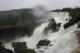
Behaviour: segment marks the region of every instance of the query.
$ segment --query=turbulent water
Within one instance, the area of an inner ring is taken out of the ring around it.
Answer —
[[[17,38],[13,41],[12,42],[16,41],[17,42],[21,42],[25,41],[27,44],[28,48],[31,48],[36,50],[38,52],[36,53],[42,53],[40,52],[38,51],[41,50],[45,52],[41,52],[44,53],[71,53],[79,47],[78,39],[76,35],[75,31],[77,28],[77,24],[74,25],[65,30],[63,26],[63,25],[69,21],[69,17],[70,18],[68,13],[62,12],[64,13],[58,12],[60,13],[51,13],[49,18],[54,18],[57,24],[58,23],[62,23],[60,27],[59,31],[55,32],[50,32],[46,35],[43,34],[43,32],[46,26],[47,27],[48,26],[48,22],[42,23],[40,26],[35,29],[33,34],[32,37],[28,38],[29,37],[25,36],[21,38]],[[49,46],[45,47],[48,49],[46,49],[43,47],[42,47],[39,49],[36,48],[36,44],[41,40],[44,40],[42,39],[47,39],[51,41],[50,45],[51,43],[52,45],[53,46]],[[13,49],[10,45],[12,44],[10,43],[8,43],[4,45],[8,48],[12,48]]]

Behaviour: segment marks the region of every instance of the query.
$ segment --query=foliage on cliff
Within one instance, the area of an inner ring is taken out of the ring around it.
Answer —
[[[69,12],[69,16],[71,16],[71,18],[68,23],[65,24],[64,27],[67,28],[73,25],[74,24],[79,22],[80,20],[80,8],[78,7],[74,8],[66,8],[53,10],[50,12]]]
[[[38,20],[39,19],[32,14],[32,9],[16,9],[16,10],[2,11],[0,11],[0,38],[4,38],[4,36],[6,40],[7,37],[11,37],[11,39],[15,37],[17,35],[21,35],[22,36],[26,34],[29,36],[31,36],[31,35],[36,27],[37,27],[39,23],[37,22]]]

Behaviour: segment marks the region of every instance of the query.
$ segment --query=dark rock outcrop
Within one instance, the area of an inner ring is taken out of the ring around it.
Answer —
[[[12,43],[12,45],[14,49],[15,53],[37,53],[33,50],[35,49],[28,49],[25,42],[16,42]]]
[[[80,30],[75,32],[77,33],[76,34],[78,38],[80,44]]]
[[[53,32],[55,32],[59,30],[61,23],[59,23],[57,24],[54,19],[55,18],[51,18],[49,21],[49,22],[48,26],[44,29],[44,33],[46,33],[50,30]]]
[[[42,46],[47,46],[52,42],[46,39],[43,40],[40,40],[38,44],[37,43],[37,48],[40,48]]]
[[[45,51],[40,50],[38,51],[43,53]]]
[[[66,8],[53,10],[50,12],[68,12],[70,17],[71,17],[68,23],[64,24],[64,27],[65,29],[75,24],[80,21],[80,7],[77,7],[73,8]]]
[[[78,23],[78,28],[80,28],[80,20]]]

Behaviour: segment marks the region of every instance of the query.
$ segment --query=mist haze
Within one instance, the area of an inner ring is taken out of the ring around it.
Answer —
[[[52,9],[59,9],[57,8],[61,9],[59,8],[72,7],[79,6],[80,8],[80,0],[0,0],[0,11],[14,9],[27,8],[33,8],[34,6],[41,5],[46,7],[51,10]]]

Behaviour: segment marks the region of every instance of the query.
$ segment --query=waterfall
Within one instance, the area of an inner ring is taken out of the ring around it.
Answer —
[[[48,24],[49,23],[44,23],[42,24],[34,30],[34,32],[32,36],[33,37],[27,38],[22,38],[26,40],[28,48],[36,49],[36,46],[38,42],[44,38],[43,33],[43,31]]]
[[[78,39],[76,35],[77,34],[73,32],[77,29],[77,25],[76,24],[72,26],[65,30],[63,26],[63,25],[69,21],[70,20],[65,21],[65,19],[69,19],[69,14],[67,13],[56,13],[58,14],[54,15],[55,20],[57,20],[58,20],[58,22],[56,21],[58,23],[59,22],[60,22],[62,23],[60,28],[58,32],[54,32],[50,33],[47,35],[45,35],[49,37],[45,38],[51,41],[51,44],[53,44],[53,46],[48,46],[47,49],[43,49],[45,48],[39,50],[45,51],[43,52],[45,53],[72,53],[75,49],[79,47],[79,44]],[[74,45],[75,45],[75,46],[74,47]],[[39,52],[38,51],[38,53],[39,53]]]
[[[61,13],[63,12],[56,13],[57,12],[51,13],[49,19],[50,17],[55,19],[56,23],[62,23],[59,30],[56,32],[51,32],[46,35],[43,34],[43,32],[46,26],[47,27],[48,26],[48,22],[44,23],[43,23],[38,27],[35,29],[33,35],[30,37],[25,36],[21,38],[18,38],[11,42],[16,42],[14,41],[19,42],[23,42],[24,40],[27,44],[28,48],[31,48],[36,50],[37,52],[37,53],[41,53],[37,51],[39,50],[37,49],[36,49],[36,45],[40,40],[47,39],[51,41],[51,44],[54,44],[52,46],[48,46],[47,49],[43,49],[44,51],[44,53],[72,53],[74,49],[75,51],[76,47],[77,49],[79,45],[77,35],[76,37],[76,33],[73,32],[77,29],[77,25],[76,24],[72,26],[65,30],[63,26],[63,25],[69,21],[69,14],[65,12]],[[6,48],[7,46],[7,49],[10,43],[5,44]],[[67,18],[67,22],[66,20]],[[40,50],[42,50],[41,48]]]
[[[43,23],[40,27],[36,28],[32,36],[32,38],[36,40],[37,41],[38,41],[44,38],[43,34],[43,30],[46,29],[44,28],[48,26],[48,23]]]
[[[42,24],[34,30],[33,35],[31,37],[27,37],[27,35],[23,37],[19,38],[18,37],[14,40],[12,42],[26,42],[28,47],[28,48],[32,48],[32,49],[36,48],[36,44],[42,39],[44,38],[43,33],[43,31],[48,24],[48,23],[49,22],[45,23]],[[13,51],[13,48],[11,46],[11,42],[5,44],[4,44],[6,48],[12,49]]]
[[[71,53],[73,50],[78,47],[78,40],[77,37],[75,36],[76,34],[72,33],[70,30],[69,32],[63,35],[57,36],[57,38],[55,39],[55,42],[53,41],[53,46],[49,47],[49,49],[46,50],[45,53]],[[76,45],[74,46],[74,45]],[[53,40],[54,40],[54,39]]]

